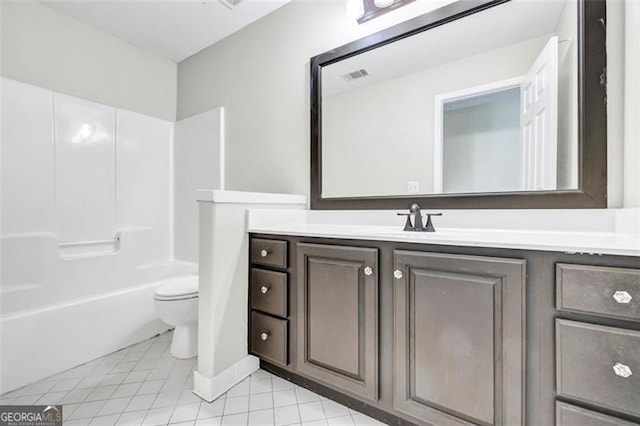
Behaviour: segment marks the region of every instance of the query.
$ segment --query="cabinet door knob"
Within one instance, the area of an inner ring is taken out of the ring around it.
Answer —
[[[401,270],[397,269],[394,272],[394,277],[397,279],[401,279],[403,276],[403,274]]]
[[[364,268],[364,271],[365,275],[369,276],[372,275],[373,271],[374,270],[370,267],[368,266]]]
[[[265,286],[261,286],[260,290],[262,294],[266,294],[269,290],[269,287]]]
[[[269,335],[268,333],[264,332],[260,334],[260,338],[262,341],[266,341],[268,339]]]
[[[631,295],[626,291],[616,291],[613,295],[613,297],[618,303],[623,304],[628,304],[633,299]]]
[[[268,253],[269,252],[265,249],[262,249],[260,252],[260,256],[264,258],[267,257]]]
[[[613,367],[615,374],[621,377],[626,378],[632,375],[632,372],[629,366],[625,365],[621,363],[617,362]]]

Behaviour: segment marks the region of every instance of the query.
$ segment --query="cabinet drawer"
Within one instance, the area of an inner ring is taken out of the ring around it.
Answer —
[[[613,410],[633,415],[640,416],[640,332],[565,320],[556,319],[556,377],[558,394],[591,403]]]
[[[640,321],[640,270],[605,267],[597,267],[581,265],[559,264],[556,267],[556,284],[557,294],[556,301],[557,309],[567,311]]]
[[[281,268],[287,268],[287,241],[271,240],[256,238],[252,239],[251,252],[251,263],[259,265],[263,265]]]
[[[252,268],[251,273],[251,306],[252,308],[278,316],[287,317],[287,274],[285,273]]]
[[[638,426],[638,424],[626,421],[613,417],[585,409],[561,402],[556,402],[556,426]]]
[[[254,354],[269,361],[279,364],[284,365],[288,364],[287,344],[288,346],[288,321],[286,320],[273,318],[263,314],[253,311],[251,314],[251,349]]]

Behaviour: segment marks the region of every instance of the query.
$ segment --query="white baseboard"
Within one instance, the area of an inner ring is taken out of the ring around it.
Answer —
[[[254,372],[259,369],[259,359],[253,355],[248,355],[240,361],[213,377],[206,376],[197,371],[194,371],[194,388],[193,393],[210,403]]]

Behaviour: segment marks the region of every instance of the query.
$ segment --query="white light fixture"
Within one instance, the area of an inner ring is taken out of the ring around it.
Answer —
[[[364,7],[363,0],[346,0],[346,15],[351,18],[357,19],[361,18],[364,14]]]
[[[390,6],[396,1],[394,0],[374,0],[374,4],[379,8],[385,8]]]

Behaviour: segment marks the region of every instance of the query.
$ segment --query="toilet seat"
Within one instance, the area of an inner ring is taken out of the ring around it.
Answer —
[[[154,296],[154,300],[165,301],[182,300],[186,299],[197,298],[199,290],[198,283],[198,276],[194,275],[195,276],[186,277],[179,279],[173,279],[169,282],[155,289]]]

